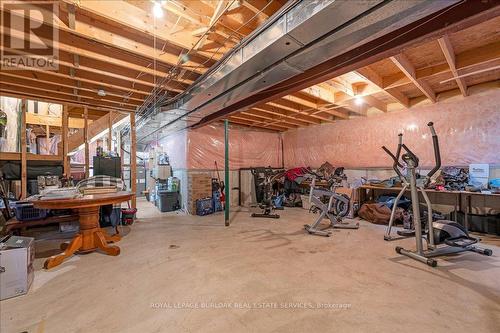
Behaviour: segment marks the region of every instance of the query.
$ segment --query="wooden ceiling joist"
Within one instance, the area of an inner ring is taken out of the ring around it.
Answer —
[[[264,110],[255,109],[251,109],[246,111],[241,112],[241,114],[245,114],[253,116],[271,121],[279,121],[285,125],[294,128],[299,126],[303,126],[308,125],[308,124],[296,119],[292,117],[289,118],[286,116],[275,113],[270,113]]]
[[[189,50],[194,46],[198,39],[185,30],[171,33],[172,27],[168,26],[162,18],[156,18],[148,12],[139,10],[134,6],[123,0],[106,1],[81,1],[63,0],[67,3],[76,3],[77,11],[75,26],[75,31],[88,36],[89,28],[101,30],[100,21],[108,25],[114,23],[117,28],[122,29],[124,35],[149,36],[151,41],[156,39],[158,44],[167,43],[176,47],[178,54],[185,50]],[[186,63],[186,65],[192,64],[201,68],[210,66],[209,56],[203,56],[199,55],[193,55],[191,60]],[[130,43],[134,39],[127,38],[122,35],[114,34],[110,35],[124,43]],[[179,57],[171,53],[171,60],[164,59],[167,63],[176,64]],[[169,52],[164,56],[170,56]],[[92,25],[88,24],[92,21]],[[153,4],[151,1],[151,8]]]
[[[288,127],[282,127],[278,125],[274,124],[267,124],[266,123],[267,127],[259,126],[259,124],[263,125],[261,123],[250,120],[244,117],[238,116],[230,116],[229,118],[230,122],[232,122],[252,127],[256,127],[269,129],[277,131],[286,131]]]
[[[456,69],[460,74],[477,69],[478,67],[485,66],[500,60],[500,42],[496,42],[471,49],[455,55]],[[415,71],[417,79],[424,79],[450,72],[449,64],[445,63],[435,65],[417,69]],[[403,72],[383,77],[383,85],[384,89],[391,89],[413,83]]]
[[[102,44],[101,47],[105,45],[108,56],[113,53],[112,49],[128,52],[136,56],[148,59],[152,59],[170,66],[175,65],[179,62],[179,57],[181,51],[177,54],[168,53],[163,51],[161,41],[157,42],[151,40],[143,39],[137,41],[121,35],[117,32],[124,34],[122,30],[116,29],[118,31],[112,32],[105,30],[110,27],[104,27],[102,23],[99,26],[99,21],[92,20],[86,16],[77,16],[77,20],[74,29],[69,28],[64,22],[57,18],[53,21],[51,26],[45,23],[38,28],[37,32],[41,37],[50,38],[52,29],[54,27],[59,30],[59,43],[67,44],[71,45],[71,41],[76,39],[81,38],[97,43]],[[199,74],[203,73],[206,69],[204,61],[195,62],[191,60],[186,62],[184,65],[189,66],[189,70]],[[42,22],[30,17],[34,25],[38,25]],[[114,3],[107,1],[92,1],[96,3]],[[72,45],[79,45],[77,43]]]
[[[127,73],[127,77],[134,78],[139,76],[144,77],[145,74],[155,78],[163,78],[168,77],[167,72],[172,66],[160,63],[152,64],[150,61],[149,63],[143,58],[134,57],[124,52],[113,52],[107,51],[108,55],[101,53],[103,49],[94,42],[73,36],[67,42],[72,43],[68,45],[64,41],[60,41],[56,46],[56,50],[58,50],[60,59],[66,59],[66,62],[69,62],[69,58],[76,54],[80,59],[79,64],[86,66],[90,71],[93,68],[101,71],[106,70],[114,69],[116,73]],[[188,73],[189,78],[181,77],[172,79],[173,82],[178,82],[186,84],[192,84],[198,75],[196,74],[193,75]],[[15,34],[15,30],[5,29],[5,34],[10,35]],[[46,39],[40,38],[41,42]]]
[[[124,102],[113,100],[108,97],[108,98],[101,97],[97,98],[93,96],[89,96],[81,93],[77,94],[72,91],[71,92],[65,91],[56,91],[39,87],[28,86],[18,83],[7,82],[4,80],[0,79],[1,86],[0,90],[9,90],[13,91],[14,89],[21,93],[28,93],[31,91],[35,91],[46,92],[46,93],[59,98],[59,97],[64,98],[63,97],[68,98],[72,99],[73,97],[77,98],[77,102],[83,99],[97,103],[101,103],[105,105],[113,106],[118,107],[129,107],[134,108],[140,105],[136,103]]]
[[[39,88],[52,86],[55,92],[62,88],[74,89],[74,80],[69,80],[44,76],[43,73],[32,73],[25,71],[5,71],[0,74],[0,79],[8,82],[10,77],[20,82],[24,82],[27,87]],[[125,102],[129,101],[138,102],[137,104],[141,104],[143,100],[143,95],[133,94],[128,94],[111,89],[106,91],[106,96],[118,102]],[[81,92],[82,91],[89,92],[88,96],[91,97],[97,98],[97,92],[98,86],[88,85],[84,83],[77,89]]]
[[[285,121],[293,125],[304,126],[310,125],[311,123],[305,120],[300,116],[296,115],[292,116],[282,111],[280,112],[276,110],[271,107],[264,105],[259,105],[261,106],[251,108],[251,112],[255,112],[255,111],[276,116],[274,117],[285,119],[282,121]],[[311,122],[313,123],[311,124],[316,124],[316,122]]]
[[[463,96],[466,97],[467,95],[467,87],[464,79],[458,77],[459,75],[458,71],[456,67],[456,60],[453,48],[449,39],[446,35],[438,39],[438,42],[445,58],[459,88]]]
[[[268,124],[279,124],[279,126],[289,128],[297,128],[297,125],[292,124],[288,123],[286,119],[280,118],[273,118],[266,116],[262,116],[258,114],[254,111],[252,112],[244,111],[238,114],[238,116],[243,116],[260,123],[258,124],[263,124],[263,128],[264,127]]]
[[[241,0],[242,5],[250,10],[255,14],[262,13],[266,18],[270,16],[281,8],[281,4],[278,1],[274,0]]]
[[[13,97],[22,99],[23,98],[30,100],[39,101],[49,103],[59,104],[79,107],[86,106],[90,109],[106,112],[112,111],[119,112],[125,112],[129,113],[135,111],[125,108],[119,108],[100,105],[96,105],[91,103],[87,103],[82,101],[78,102],[73,102],[75,101],[61,99],[44,95],[21,93],[17,91],[12,91],[0,89],[0,95],[3,96]]]
[[[357,69],[356,73],[364,78],[385,92],[405,107],[407,108],[411,105],[408,97],[407,97],[396,88],[392,89],[385,89],[383,79],[380,75],[373,70],[368,67]]]
[[[434,92],[430,86],[422,79],[418,79],[416,73],[415,67],[411,63],[403,53],[397,55],[390,58],[393,62],[406,76],[422,93],[434,103],[436,102],[436,96]]]
[[[295,116],[300,117],[297,115],[300,115],[301,120],[310,124],[320,124],[321,120],[310,116],[304,112],[299,111],[296,109],[285,106],[282,105],[274,102],[269,102],[264,105],[259,105],[259,108],[262,108],[267,107],[274,111],[279,113],[290,112],[294,114],[294,116]]]
[[[83,72],[90,77],[100,76],[112,79],[116,79],[115,83],[118,82],[124,82],[120,85],[123,86],[125,82],[129,82],[128,85],[135,85],[152,88],[156,86],[154,80],[148,81],[134,77],[126,76],[108,71],[85,66],[79,63],[70,62],[62,60],[55,60],[55,63],[63,70],[69,71],[71,76],[74,77],[71,73],[73,71]],[[165,86],[165,88],[171,91],[176,92],[183,92],[188,86],[175,81],[174,84],[170,84]],[[14,54],[25,54],[24,52],[20,52],[9,48],[0,47],[1,50]]]

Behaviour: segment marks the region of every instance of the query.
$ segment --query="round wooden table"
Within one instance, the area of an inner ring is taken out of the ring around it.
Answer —
[[[68,243],[61,244],[62,253],[58,255],[52,256],[45,261],[44,268],[49,269],[62,263],[64,259],[72,256],[75,252],[80,253],[88,253],[99,249],[109,255],[116,256],[120,254],[120,248],[115,245],[108,245],[108,243],[114,243],[122,238],[118,235],[110,235],[99,226],[99,210],[100,206],[119,203],[130,200],[134,195],[128,191],[121,191],[113,193],[86,195],[80,198],[68,199],[60,199],[38,200],[31,201],[36,208],[45,209],[77,209],[79,216],[80,232]]]

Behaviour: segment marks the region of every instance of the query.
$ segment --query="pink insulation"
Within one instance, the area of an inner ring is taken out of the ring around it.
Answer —
[[[434,160],[432,142],[427,123],[432,120],[439,137],[443,166],[450,165],[463,166],[474,163],[500,164],[500,93],[498,89],[484,94],[480,94],[427,106],[417,107],[405,111],[388,113],[383,115],[366,118],[361,118],[288,131],[283,134],[285,167],[305,166],[318,167],[326,160],[335,166],[354,167],[388,167],[392,165],[391,159],[382,151],[381,146],[386,145],[391,151],[395,151],[397,144],[397,136],[401,131],[404,135],[404,143],[418,155],[422,167],[433,166]]]
[[[231,126],[229,130],[229,144],[230,168],[235,169],[254,166],[268,166],[277,167],[281,165],[281,146],[280,135],[276,133],[254,130]],[[215,160],[221,170],[224,166],[224,127],[219,124],[213,124],[194,130],[189,130],[187,140],[187,167],[190,169],[214,169]]]

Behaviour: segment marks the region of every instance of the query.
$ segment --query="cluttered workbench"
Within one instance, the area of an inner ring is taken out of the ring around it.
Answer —
[[[454,196],[454,211],[453,218],[456,223],[457,221],[458,212],[460,211],[464,213],[464,226],[469,230],[469,216],[472,210],[471,205],[471,198],[474,196],[481,196],[493,198],[500,206],[500,194],[483,192],[476,192],[452,190],[447,190],[425,189],[426,193],[435,193]],[[360,205],[366,202],[375,200],[377,192],[382,192],[397,193],[403,189],[399,186],[387,187],[371,185],[366,184],[358,188],[358,196]],[[406,192],[410,192],[409,188]],[[466,205],[463,205],[464,201]]]

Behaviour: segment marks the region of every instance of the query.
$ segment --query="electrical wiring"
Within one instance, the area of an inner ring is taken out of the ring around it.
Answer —
[[[168,102],[177,97],[177,95],[169,99],[167,94],[167,99],[163,98],[165,95],[158,97],[159,93],[163,90],[163,86],[170,83],[170,82],[178,77],[177,69],[181,67],[184,57],[188,56],[204,38],[218,22],[221,16],[234,4],[236,0],[234,0],[227,4],[225,8],[221,13],[200,37],[195,45],[186,53],[181,52],[179,59],[176,65],[170,68],[166,76],[157,84],[155,76],[155,86],[148,97],[137,110],[137,114],[139,117],[138,124],[142,121],[154,111],[158,104],[162,104]],[[260,10],[224,39],[223,43],[212,53],[212,56],[207,59],[202,63],[192,68],[191,72],[201,68],[205,68],[205,64],[213,60],[214,56],[225,46],[225,42],[229,41],[236,36],[241,29],[247,26],[261,14],[274,0],[271,0]],[[156,59],[152,62],[156,64]],[[128,131],[128,127],[123,130]],[[156,131],[150,134],[150,135],[155,133]],[[226,62],[229,59],[225,59]],[[241,45],[237,47],[242,47]]]
[[[354,59],[358,59],[364,56],[369,53],[378,49],[395,40],[400,38],[425,25],[431,21],[443,15],[458,6],[464,3],[467,0],[463,0],[449,7],[437,14],[431,16],[423,22],[395,37],[390,39],[367,50],[336,65],[339,68],[350,62]],[[324,74],[329,73],[332,69],[328,69],[317,73],[310,77],[305,78],[294,82],[277,87],[264,90],[265,93],[280,91],[284,89],[291,88],[297,86],[302,83],[308,82],[320,77]],[[259,96],[258,92],[255,96]]]

